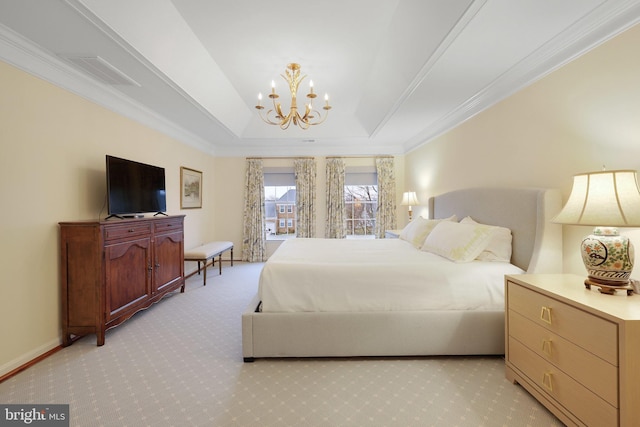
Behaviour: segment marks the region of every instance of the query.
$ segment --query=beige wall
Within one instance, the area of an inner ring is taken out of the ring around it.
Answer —
[[[215,237],[213,225],[217,211],[214,203],[215,167],[213,158],[166,136],[116,114],[10,66],[0,62],[0,233],[0,259],[2,275],[0,286],[0,376],[60,344],[60,329],[58,263],[58,221],[105,218],[105,153],[165,167],[169,214],[185,214],[185,245],[190,246]],[[179,195],[180,165],[203,171],[204,181],[203,209],[180,210]]]
[[[458,188],[484,186],[529,186],[559,188],[563,191],[565,201],[571,189],[572,176],[577,173],[600,170],[604,164],[609,169],[640,169],[640,56],[637,51],[640,44],[640,26],[636,26],[475,117],[460,126],[406,155],[405,186],[416,190],[421,200],[425,200],[431,195]],[[565,271],[580,274],[585,272],[578,251],[580,239],[591,231],[588,227],[564,226]],[[418,210],[426,216],[425,206]],[[633,276],[640,277],[639,267]]]
[[[215,192],[216,204],[216,220],[214,226],[214,234],[221,239],[242,242],[244,200],[245,158],[216,158],[214,162],[215,166],[215,179],[217,183]],[[326,206],[326,162],[324,157],[316,157],[317,172],[316,179],[316,236],[323,237],[325,232]],[[404,181],[404,156],[397,156],[393,159],[395,163],[396,179],[397,203],[400,203]],[[293,158],[264,158],[263,163],[265,167],[293,167],[294,163]],[[346,166],[375,166],[375,161],[372,157],[354,158],[347,157],[343,159]],[[407,224],[406,211],[399,207],[397,216],[398,228]],[[267,256],[271,255],[282,241],[267,241]],[[241,259],[242,246],[238,242],[235,258]]]

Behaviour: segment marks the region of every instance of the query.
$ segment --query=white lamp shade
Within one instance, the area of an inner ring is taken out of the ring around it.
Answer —
[[[616,170],[586,173],[575,175],[572,190],[567,202],[559,214],[551,222],[564,224],[621,227],[640,227],[640,193],[637,182],[636,172],[632,170]]]
[[[401,200],[401,205],[406,206],[415,206],[419,204],[417,197],[415,192],[404,192],[403,195],[402,202]]]

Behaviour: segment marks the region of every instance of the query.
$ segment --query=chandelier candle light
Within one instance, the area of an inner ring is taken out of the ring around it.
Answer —
[[[602,293],[611,294],[622,287],[630,294],[629,281],[634,262],[634,248],[628,237],[620,235],[617,227],[640,227],[640,193],[637,182],[636,172],[632,170],[616,170],[580,174],[574,176],[573,186],[567,202],[559,214],[553,219],[554,223],[595,226],[593,233],[583,239],[581,246],[582,259],[588,273],[585,285],[588,289],[592,285],[599,287]]]
[[[307,76],[300,73],[300,65],[296,63],[289,63],[285,74],[281,75],[288,84],[291,95],[291,105],[288,115],[283,113],[281,105],[277,100],[280,96],[276,93],[275,86],[275,81],[272,81],[272,87],[271,92],[268,96],[272,99],[273,108],[268,110],[263,116],[263,110],[266,108],[261,104],[262,100],[262,93],[258,93],[258,103],[255,107],[258,111],[261,118],[266,124],[277,125],[284,130],[288,128],[292,123],[305,130],[312,126],[320,124],[324,122],[328,115],[328,111],[332,108],[329,104],[328,98],[328,94],[325,94],[325,105],[321,108],[326,111],[323,118],[321,113],[313,107],[313,101],[317,96],[314,92],[313,81],[309,81],[309,92],[306,96],[309,102],[305,106],[303,116],[298,112],[297,101],[297,95],[299,84]]]

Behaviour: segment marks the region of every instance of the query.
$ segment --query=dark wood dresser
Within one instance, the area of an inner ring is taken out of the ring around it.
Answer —
[[[184,292],[184,215],[173,216],[133,219],[118,219],[99,221],[60,222],[61,287],[63,347],[70,345],[73,337],[93,333],[97,334],[97,346],[105,343],[105,331],[122,323],[138,311],[148,307],[179,287]]]

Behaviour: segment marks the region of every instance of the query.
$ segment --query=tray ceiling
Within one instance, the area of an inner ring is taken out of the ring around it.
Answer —
[[[207,0],[24,0],[18,1],[0,0],[0,59],[162,131],[211,154],[223,156],[262,155],[366,155],[407,153],[640,21],[640,1],[568,0],[384,0],[330,0],[297,6],[285,0],[242,0],[218,3]],[[284,107],[290,100],[281,75],[289,62],[298,62],[320,94],[329,93],[333,108],[325,123],[305,131],[291,128],[286,131],[262,122],[254,109],[259,91],[266,95],[275,79]]]

